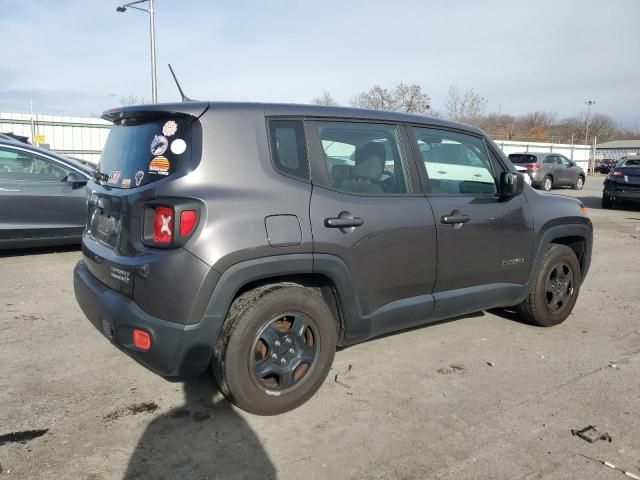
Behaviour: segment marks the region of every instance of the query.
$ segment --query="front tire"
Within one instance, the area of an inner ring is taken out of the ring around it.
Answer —
[[[582,176],[578,176],[574,185],[573,184],[573,189],[576,190],[582,190],[582,189],[584,185],[584,179]]]
[[[283,283],[260,287],[244,293],[235,300],[231,307],[215,349],[212,364],[213,373],[222,392],[231,402],[246,411],[261,415],[277,415],[298,407],[311,397],[320,387],[325,379],[333,362],[337,339],[336,323],[329,308],[323,299],[314,291],[293,283]]]
[[[528,296],[517,308],[520,317],[530,324],[547,327],[559,324],[569,316],[577,300],[581,282],[581,273],[580,264],[573,250],[565,245],[551,244],[547,249],[533,280],[533,286]]]

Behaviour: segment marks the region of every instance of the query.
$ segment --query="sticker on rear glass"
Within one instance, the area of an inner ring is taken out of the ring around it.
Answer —
[[[138,186],[141,184],[144,176],[144,172],[142,171],[138,171],[135,175],[135,185]]]
[[[151,161],[149,165],[149,173],[152,173],[162,175],[169,175],[170,162],[166,157],[162,156],[155,156]]]
[[[131,179],[129,178],[124,178],[121,183],[121,188],[130,188],[131,184]]]
[[[177,131],[177,124],[175,121],[171,120],[165,123],[162,130],[163,135],[168,137],[174,135]]]
[[[161,135],[155,135],[151,143],[150,148],[151,154],[155,156],[163,155],[166,151],[168,146],[168,141],[166,137]]]
[[[107,184],[108,183],[113,184],[117,184],[119,180],[121,172],[118,170],[114,170],[113,172],[112,170],[109,176]]]
[[[172,153],[173,153],[177,155],[181,154],[185,152],[187,146],[185,141],[182,139],[176,139],[172,141],[170,148]]]

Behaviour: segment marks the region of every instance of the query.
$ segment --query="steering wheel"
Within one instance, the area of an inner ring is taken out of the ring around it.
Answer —
[[[394,174],[388,170],[384,170],[381,176],[381,178],[386,176],[387,178],[378,182],[385,193],[395,192],[396,184],[396,180]]]

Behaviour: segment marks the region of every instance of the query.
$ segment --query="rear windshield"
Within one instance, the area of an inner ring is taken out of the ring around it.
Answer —
[[[98,171],[106,176],[104,182],[112,187],[121,188],[132,188],[154,182],[173,174],[189,161],[191,154],[191,123],[189,117],[150,119],[127,118],[113,123],[98,166]]]
[[[534,155],[524,154],[510,154],[509,157],[510,161],[515,164],[536,163],[537,159]]]

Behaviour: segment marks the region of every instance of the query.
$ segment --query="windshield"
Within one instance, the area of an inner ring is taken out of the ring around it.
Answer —
[[[509,157],[510,161],[515,164],[520,163],[524,164],[525,163],[536,163],[537,159],[534,155],[524,154],[510,154]]]
[[[97,170],[108,185],[119,188],[133,188],[159,180],[173,174],[189,161],[191,153],[191,129],[189,119],[184,117],[151,119],[128,118],[115,122],[109,133]]]

